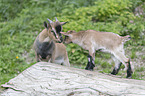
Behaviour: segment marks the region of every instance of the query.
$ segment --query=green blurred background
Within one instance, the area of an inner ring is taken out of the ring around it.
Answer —
[[[131,61],[134,66],[134,70],[133,79],[140,79],[145,80],[145,0],[0,0],[0,85],[6,82],[12,78],[16,76],[21,72],[32,65],[36,63],[34,51],[32,50],[32,46],[35,39],[38,34],[44,29],[43,24],[44,21],[47,21],[47,18],[54,20],[56,16],[60,22],[66,22],[66,21],[70,22],[63,26],[63,31],[65,32],[69,30],[73,30],[77,31],[91,29],[99,31],[113,32],[118,34],[122,36],[129,35],[133,38],[131,40],[125,43],[125,50],[127,57],[131,58]],[[88,51],[84,50],[75,44],[68,44],[67,47],[68,54],[71,65],[73,67],[84,69],[87,63],[87,59]],[[98,71],[103,73],[110,74],[114,66],[114,62],[109,58],[111,58],[110,54],[103,53],[101,52],[97,52],[95,61],[96,67],[94,71]],[[120,70],[118,76],[125,78],[126,74],[124,70],[124,66],[122,65]]]

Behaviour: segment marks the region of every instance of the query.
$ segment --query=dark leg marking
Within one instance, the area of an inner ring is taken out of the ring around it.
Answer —
[[[87,70],[91,70],[92,71],[95,66],[94,61],[92,57],[93,56],[88,55],[87,58],[88,56],[88,63],[85,69]]]
[[[120,62],[118,69],[114,68],[112,72],[110,73],[114,75],[115,75],[119,72],[120,68],[120,66],[123,64],[121,63]]]
[[[89,59],[87,65],[85,69],[88,70],[90,63]]]
[[[128,63],[127,76],[126,78],[132,78],[132,73],[133,73],[131,68],[130,61],[130,60],[126,63]]]

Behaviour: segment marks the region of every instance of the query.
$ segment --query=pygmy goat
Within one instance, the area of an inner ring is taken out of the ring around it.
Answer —
[[[94,66],[95,67],[94,63],[95,57],[95,52],[96,50],[100,50],[104,52],[108,52],[112,54],[114,58],[113,59],[115,62],[115,67],[112,72],[111,74],[115,75],[117,74],[122,63],[124,64],[126,69],[127,69],[127,78],[131,78],[132,74],[132,70],[129,58],[126,58],[125,53],[123,48],[125,41],[129,40],[130,38],[130,36],[128,35],[123,37],[111,32],[100,32],[93,30],[85,30],[87,31],[83,31],[75,32],[76,31],[61,32],[65,37],[64,42],[67,43],[67,44],[72,42],[73,43],[77,44],[83,48],[84,49],[89,51],[88,59],[88,63],[85,69],[88,70],[93,70]]]
[[[51,62],[52,63],[65,64],[63,65],[69,66],[70,66],[70,65],[66,49],[65,45],[62,43],[57,43],[55,42],[59,40],[57,38],[56,40],[52,32],[51,31],[51,25],[45,22],[44,23],[45,29],[41,32],[40,33],[36,38],[34,42],[33,47],[34,48],[37,61],[43,61],[41,60],[45,61],[43,60],[47,61],[46,60]]]

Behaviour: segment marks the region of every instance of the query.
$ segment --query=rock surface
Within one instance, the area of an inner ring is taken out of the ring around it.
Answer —
[[[43,62],[39,62],[27,69],[21,73],[16,77],[12,79],[7,83],[2,85],[2,87],[7,87],[8,89],[4,91],[1,95],[2,96],[108,96],[112,95],[119,96],[145,96],[145,81],[139,80],[128,79],[120,78],[116,78],[116,76],[111,76],[92,71],[90,71],[79,69],[63,66],[55,64]]]

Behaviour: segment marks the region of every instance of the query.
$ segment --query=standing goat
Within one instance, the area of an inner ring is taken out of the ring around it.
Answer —
[[[45,21],[44,23],[45,29],[37,36],[35,41],[34,42],[33,48],[34,48],[37,61],[48,60],[46,61],[51,61],[51,63],[56,63],[63,64],[67,66],[70,66],[69,60],[67,54],[66,48],[64,44],[62,43],[57,43],[54,41],[59,41],[59,39],[55,39],[55,38],[52,32],[51,31],[52,29],[50,23],[48,25]]]
[[[130,39],[130,36],[128,35],[123,37],[113,33],[109,32],[100,32],[93,30],[85,30],[87,31],[83,31],[75,32],[76,31],[61,32],[64,36],[65,34],[65,38],[64,42],[67,43],[67,44],[72,42],[73,43],[77,44],[83,48],[84,49],[89,51],[88,59],[88,63],[85,69],[88,70],[93,70],[94,66],[95,67],[94,63],[95,57],[95,52],[96,50],[100,50],[104,52],[108,52],[112,54],[113,54],[114,59],[113,59],[115,62],[115,67],[112,72],[111,74],[116,75],[118,72],[121,65],[121,61],[125,66],[126,69],[127,67],[127,78],[131,78],[132,72],[130,61],[130,59],[126,58],[123,47],[125,42],[126,41]]]

